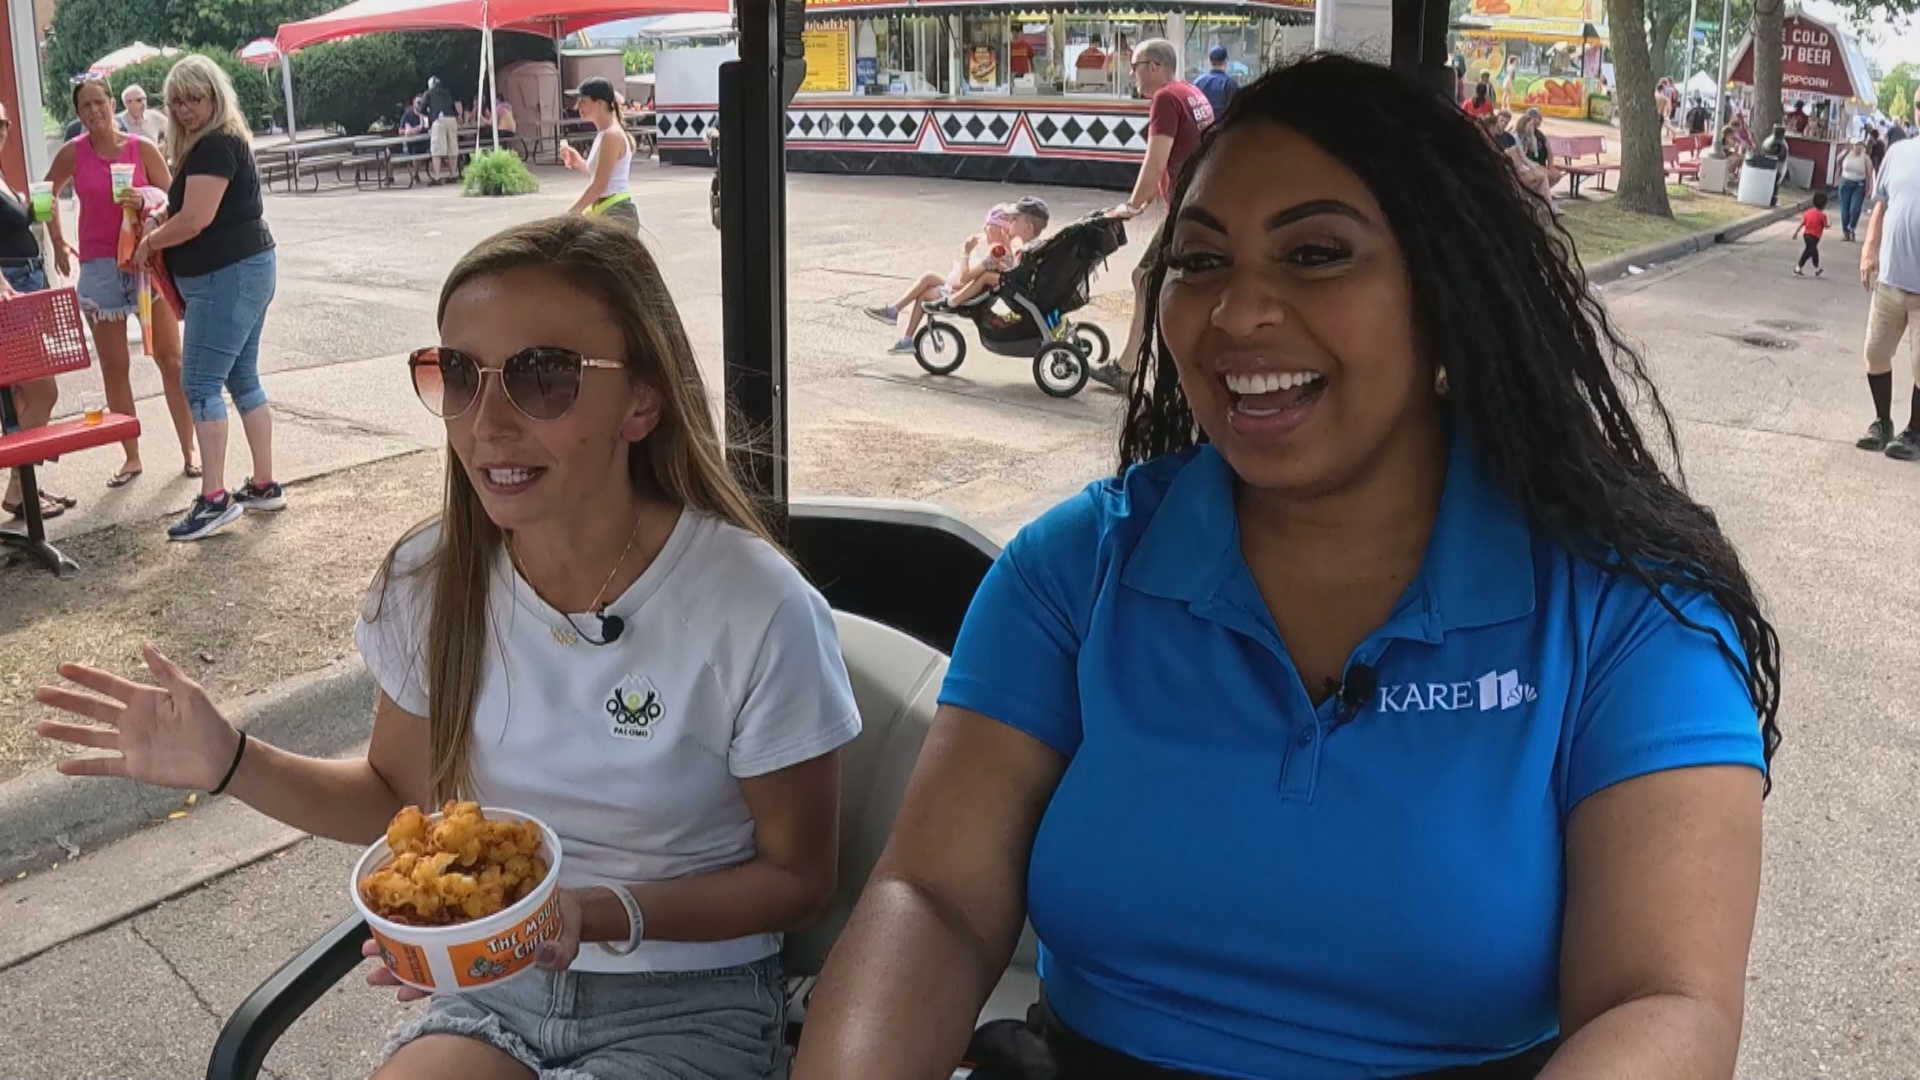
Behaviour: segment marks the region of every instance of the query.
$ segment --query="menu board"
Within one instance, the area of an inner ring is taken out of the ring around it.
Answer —
[[[849,24],[806,29],[802,35],[807,70],[799,92],[848,93],[852,86],[852,29]]]

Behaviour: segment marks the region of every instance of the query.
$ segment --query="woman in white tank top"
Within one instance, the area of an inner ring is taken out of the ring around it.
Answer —
[[[574,93],[578,115],[596,124],[597,132],[590,153],[584,158],[570,146],[562,143],[562,161],[572,170],[588,173],[588,184],[568,212],[627,223],[637,231],[640,217],[630,195],[630,170],[634,143],[621,124],[618,101],[611,83],[605,78],[586,79]]]

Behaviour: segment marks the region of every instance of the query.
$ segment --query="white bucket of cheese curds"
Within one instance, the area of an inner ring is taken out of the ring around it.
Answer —
[[[371,911],[361,893],[361,882],[395,858],[384,837],[369,847],[353,868],[349,889],[357,910],[366,919],[387,967],[405,984],[434,993],[463,992],[499,985],[533,967],[536,946],[559,936],[562,927],[557,888],[562,858],[558,835],[539,819],[513,810],[485,807],[481,813],[489,820],[529,822],[539,827],[543,840],[539,855],[549,866],[544,880],[529,894],[503,910],[484,918],[447,926],[415,926],[391,921]],[[429,823],[441,820],[441,813],[426,816]]]

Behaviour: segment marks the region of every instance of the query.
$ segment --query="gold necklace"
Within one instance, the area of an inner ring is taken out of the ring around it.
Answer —
[[[622,624],[618,618],[609,621],[605,616],[605,593],[637,541],[644,519],[637,516],[635,526],[623,550],[610,569],[590,606],[591,612],[602,620],[602,639],[598,641],[586,636],[575,623],[568,612],[560,611],[571,629],[571,633],[554,628],[551,633],[558,643],[571,646],[583,637],[596,646],[609,644],[618,637]],[[510,560],[521,577],[530,579],[513,549],[513,538],[509,534],[506,544]]]

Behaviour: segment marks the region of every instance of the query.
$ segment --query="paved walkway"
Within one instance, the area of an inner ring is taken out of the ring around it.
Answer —
[[[1910,869],[1920,863],[1913,785],[1920,776],[1920,658],[1908,629],[1920,602],[1911,539],[1920,533],[1920,469],[1852,448],[1867,418],[1857,359],[1865,294],[1841,272],[1821,281],[1789,275],[1796,248],[1781,226],[1732,247],[1607,287],[1604,297],[1623,331],[1644,347],[1679,425],[1691,484],[1731,531],[1779,627],[1786,659],[1785,741],[1768,810],[1765,890],[1753,955],[1742,1078],[1785,1080],[1911,1077],[1920,1052],[1920,894]],[[1067,403],[1043,399],[1020,362],[982,356],[945,381],[879,354],[887,335],[851,309],[883,298],[913,271],[943,265],[953,244],[1003,188],[796,176],[791,194],[796,476],[803,491],[889,491],[940,498],[1003,533],[1108,467],[1117,399],[1092,390]],[[62,945],[0,975],[7,1061],[34,1078],[193,1076],[219,1021],[247,990],[345,910],[346,852],[311,840],[106,930]],[[269,389],[328,424],[366,429],[371,447],[431,443],[394,371],[394,356],[431,335],[431,291],[453,253],[502,219],[561,205],[565,190],[518,205],[452,200],[440,193],[276,199],[271,208],[287,269],[272,335]],[[717,256],[704,217],[705,174],[667,171],[644,178],[641,198],[709,371],[717,359]],[[361,985],[343,985],[290,1034],[274,1067],[282,1077],[364,1076],[384,1027],[403,1011]],[[150,832],[40,879],[40,892],[0,887],[0,910],[84,901],[95,880],[136,881],[161,840]],[[219,804],[162,830],[194,828],[173,842],[200,853],[245,849],[240,808]],[[76,526],[157,513],[96,500]],[[1104,202],[1098,193],[1048,192],[1059,216]],[[73,462],[66,486],[83,491],[112,463]],[[393,207],[420,211],[419,225],[397,226]]]

